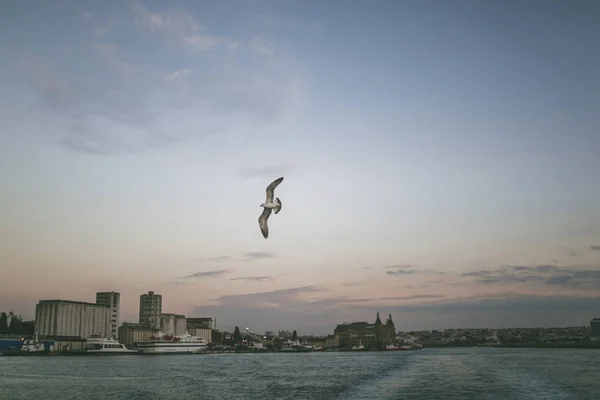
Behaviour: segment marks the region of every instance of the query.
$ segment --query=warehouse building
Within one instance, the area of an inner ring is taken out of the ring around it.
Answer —
[[[111,315],[111,309],[105,306],[96,304],[76,301],[60,300],[40,300],[36,306],[35,329],[35,334],[42,337],[78,337],[82,339],[86,339],[94,335],[106,338],[110,337]]]

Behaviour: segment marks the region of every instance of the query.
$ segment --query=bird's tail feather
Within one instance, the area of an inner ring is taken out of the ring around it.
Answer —
[[[282,204],[279,198],[277,196],[275,202],[275,203],[279,205],[279,207],[277,207],[274,211],[275,215],[276,214],[282,209]]]

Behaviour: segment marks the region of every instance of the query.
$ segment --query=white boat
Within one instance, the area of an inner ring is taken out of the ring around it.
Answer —
[[[288,339],[287,341],[282,344],[282,348],[278,351],[283,352],[296,352],[298,351],[297,346],[298,348],[299,344],[297,341],[292,341]]]
[[[123,354],[138,353],[134,350],[128,349],[127,347],[118,341],[113,338],[109,339],[93,336],[86,340],[86,353],[103,354]]]
[[[147,354],[177,354],[184,353],[184,354],[204,352],[208,348],[208,343],[206,339],[201,337],[192,336],[187,333],[185,335],[177,336],[166,336],[163,332],[159,332],[157,336],[143,342],[138,342],[136,346],[139,352]]]
[[[313,346],[306,344],[301,344],[298,340],[294,341],[288,340],[282,344],[282,348],[278,351],[283,352],[309,352],[313,350]]]
[[[25,339],[21,348],[22,353],[23,352],[40,352],[45,350],[45,348],[43,344],[36,341],[32,339]]]
[[[363,344],[362,346],[362,340],[359,340],[359,345],[352,346],[351,350],[364,350],[365,348]]]
[[[304,350],[307,351],[314,351],[315,348],[316,347],[310,344],[306,343],[301,345]]]

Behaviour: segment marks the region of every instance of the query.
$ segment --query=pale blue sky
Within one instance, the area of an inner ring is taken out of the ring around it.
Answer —
[[[211,1],[54,1],[6,1],[0,7],[0,181],[2,185],[0,237],[0,306],[32,317],[35,302],[42,297],[92,301],[96,290],[117,290],[123,294],[123,320],[134,320],[140,294],[152,290],[163,294],[166,311],[195,315],[214,314],[226,330],[235,324],[267,329],[295,329],[324,334],[344,320],[372,320],[377,309],[394,315],[400,329],[528,324],[545,302],[562,311],[535,321],[543,325],[585,324],[593,316],[600,289],[600,165],[600,5],[596,2],[492,1]],[[266,185],[280,176],[286,177],[276,192],[285,207],[270,219],[270,239],[262,239],[257,222]]]

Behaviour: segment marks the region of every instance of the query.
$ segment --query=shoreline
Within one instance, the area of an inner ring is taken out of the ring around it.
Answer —
[[[530,343],[526,344],[522,343],[508,344],[480,345],[444,344],[445,345],[431,344],[423,347],[430,348],[470,348],[474,347],[481,348],[541,348],[548,349],[546,348],[567,349],[600,349],[600,342],[594,342],[590,343]]]
[[[280,353],[284,354],[289,353],[293,354],[306,353],[319,353],[356,352],[367,352],[371,353],[378,352],[392,352],[384,350],[362,350],[340,349],[335,350],[317,351],[308,351],[304,350],[294,351],[264,350],[229,350],[205,351],[194,353],[144,353],[135,351],[131,352],[117,352],[113,353],[105,352],[91,353],[83,351],[65,352],[50,352],[38,351],[34,352],[22,351],[16,351],[5,353],[0,353],[0,357],[40,357],[47,356],[51,357],[56,356],[89,356],[93,357],[100,356],[146,356],[179,355],[202,355],[225,354],[263,354]],[[407,350],[395,351],[394,352],[416,351],[420,349],[405,349]]]
[[[0,357],[28,357],[59,356],[88,356],[92,357],[99,356],[150,356],[173,355],[202,355],[225,354],[257,354],[286,353],[298,354],[299,353],[335,353],[339,352],[350,353],[363,352],[374,353],[380,353],[416,351],[428,348],[434,349],[447,348],[495,348],[499,349],[504,348],[518,348],[561,349],[600,349],[600,342],[598,343],[564,343],[558,344],[554,343],[534,344],[510,344],[488,345],[429,345],[420,349],[410,349],[393,351],[387,350],[363,350],[341,349],[318,351],[289,351],[267,350],[229,350],[207,351],[196,353],[143,353],[139,352],[103,353],[73,352],[41,352],[16,351],[4,353],[0,353]]]

